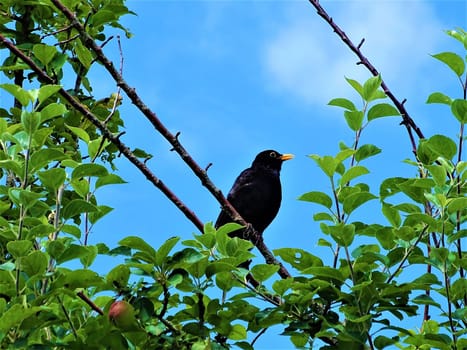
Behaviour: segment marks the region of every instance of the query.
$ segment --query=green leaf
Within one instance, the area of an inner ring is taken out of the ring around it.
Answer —
[[[142,158],[146,160],[152,159],[153,155],[148,153],[141,149],[137,148],[136,148],[131,152],[138,158]]]
[[[147,243],[142,238],[135,236],[129,236],[119,241],[119,245],[128,247],[132,249],[144,252],[148,254],[149,256],[154,257],[156,256],[156,252],[154,248]]]
[[[98,178],[95,185],[95,189],[97,189],[101,187],[106,185],[123,184],[128,183],[119,176],[115,174],[108,174],[110,175],[103,176]]]
[[[375,99],[376,98],[380,98],[379,94],[377,94],[378,88],[380,87],[382,80],[380,75],[376,76],[374,76],[370,78],[364,83],[362,92],[362,96],[365,101],[369,102]]]
[[[66,174],[65,169],[61,168],[52,168],[38,173],[38,177],[43,185],[55,193],[58,189],[59,187],[63,185],[66,179]]]
[[[78,59],[85,68],[88,69],[90,68],[93,58],[93,57],[90,51],[82,44],[81,40],[74,40],[74,46]]]
[[[446,168],[440,165],[426,165],[425,167],[427,168],[433,179],[438,186],[442,186],[446,183],[447,177],[447,173]]]
[[[317,244],[318,246],[329,247],[331,248],[333,245],[328,241],[322,238],[319,238]]]
[[[323,263],[321,259],[302,249],[298,248],[282,248],[273,250],[274,255],[279,256],[281,259],[290,264],[295,268],[300,271],[302,271],[312,266],[323,266]]]
[[[440,304],[435,301],[432,297],[426,294],[421,294],[411,300],[416,304],[423,305],[429,305],[434,306],[440,308]]]
[[[363,87],[358,81],[345,77],[346,81],[353,87],[355,91],[357,91],[359,95],[363,98]]]
[[[339,181],[340,186],[344,186],[350,182],[352,180],[358,177],[369,173],[369,171],[366,167],[357,165],[350,168],[344,173]]]
[[[439,156],[444,158],[448,160],[452,159],[457,153],[457,147],[455,142],[450,138],[443,135],[434,135],[427,140],[426,141],[426,145],[430,150],[434,156],[438,157]]]
[[[112,11],[108,10],[100,10],[91,16],[90,22],[93,26],[97,27],[102,25],[108,23],[112,22],[118,19],[117,15]]]
[[[52,162],[62,160],[67,158],[67,154],[66,156],[61,149],[49,148],[43,148],[31,154],[30,160],[30,169],[31,173],[33,173],[40,169],[44,168]]]
[[[298,198],[298,200],[316,203],[324,206],[329,209],[331,208],[332,204],[332,200],[326,193],[322,192],[315,191],[311,191],[302,195]]]
[[[31,307],[27,308],[27,309],[23,307],[23,303],[16,303],[18,304],[13,304],[10,308],[3,312],[3,313],[0,317],[0,331],[3,333],[7,333],[12,329],[18,327],[23,321],[31,316],[36,314],[42,311],[43,307]]]
[[[98,208],[93,204],[85,200],[81,199],[74,199],[66,204],[61,213],[64,219],[68,219],[76,216],[82,213],[90,213],[98,210]]]
[[[220,236],[227,235],[235,231],[243,228],[243,226],[237,223],[233,222],[232,223],[228,223],[220,227],[217,231],[217,235],[218,237]]]
[[[442,93],[438,92],[433,92],[435,93],[431,93],[426,102],[427,104],[436,103],[445,104],[450,106],[452,103],[452,99],[448,96]]]
[[[23,110],[21,114],[21,122],[23,126],[24,131],[30,136],[34,134],[34,133],[38,128],[41,122],[41,118],[39,113],[35,112],[29,112],[25,110]]]
[[[73,133],[87,144],[90,142],[90,138],[88,134],[84,129],[67,125],[65,125],[69,130],[73,132]]]
[[[113,208],[109,206],[104,205],[100,205],[96,207],[98,208],[98,210],[90,213],[89,216],[89,220],[91,224],[94,224],[99,220],[105,216],[112,211],[113,211]]]
[[[21,177],[23,176],[23,171],[22,164],[18,161],[8,159],[6,160],[0,160],[0,168],[3,169],[7,169],[13,172],[16,176]]]
[[[22,106],[27,106],[30,102],[34,102],[31,94],[27,91],[22,88],[21,87],[14,84],[0,84],[0,88],[2,88],[11,94],[19,101]]]
[[[191,264],[186,268],[189,273],[195,278],[200,278],[205,274],[209,261],[208,262],[208,257],[204,257],[204,258],[198,260]]]
[[[358,162],[375,155],[381,153],[381,149],[371,144],[366,144],[361,146],[360,146],[355,154],[355,160]]]
[[[467,295],[467,279],[463,278],[460,278],[453,283],[450,289],[451,295],[451,300],[457,300],[462,301]],[[464,313],[467,313],[467,310],[464,310]]]
[[[345,198],[343,202],[343,208],[345,213],[348,214],[352,213],[353,211],[366,202],[377,198],[376,196],[368,192],[358,192],[350,195]]]
[[[336,154],[335,159],[340,163],[347,159],[356,153],[356,151],[352,149],[343,149],[338,153]]]
[[[376,232],[375,236],[378,241],[384,249],[390,250],[390,249],[394,248],[395,244],[395,236],[392,229],[388,227],[386,228],[379,228]]]
[[[33,246],[32,242],[28,240],[17,240],[15,241],[11,241],[6,244],[6,246],[8,251],[15,259],[26,256],[32,248]]]
[[[39,112],[40,114],[40,123],[43,123],[49,120],[59,116],[62,116],[67,110],[65,105],[58,103],[51,103],[46,106]]]
[[[62,263],[76,259],[80,259],[84,257],[89,254],[89,251],[87,246],[83,246],[74,244],[71,244],[71,245],[65,248],[59,255],[56,259],[58,264],[62,264]]]
[[[459,78],[465,71],[465,67],[464,60],[460,56],[452,52],[445,52],[437,54],[431,56],[435,58],[446,64]]]
[[[74,225],[65,224],[61,226],[61,231],[65,233],[67,233],[79,239],[81,238],[81,232],[80,228]]]
[[[272,276],[278,271],[280,267],[279,265],[263,264],[257,264],[251,268],[251,273],[255,279],[259,282],[263,282],[270,278]]]
[[[322,224],[321,223],[321,227],[329,231],[332,237],[340,246],[345,247],[349,247],[352,243],[354,239],[355,235],[355,224],[339,224],[334,226],[330,226]]]
[[[126,288],[130,277],[130,270],[128,266],[126,265],[120,264],[115,267],[110,271],[108,273],[106,277],[106,279],[107,283],[114,287],[118,289]]]
[[[393,207],[393,206],[383,202],[382,205],[382,211],[383,215],[387,218],[390,224],[394,227],[399,227],[401,223],[401,217],[399,211]]]
[[[273,285],[272,283],[272,288],[278,295],[283,296],[287,290],[289,290],[292,286],[294,282],[293,278],[287,278],[285,279],[281,279],[274,281]]]
[[[90,184],[88,180],[86,179],[74,179],[70,181],[70,185],[71,185],[73,189],[81,198],[86,199],[90,191]]]
[[[235,269],[235,265],[226,262],[220,261],[214,261],[209,264],[206,269],[206,277],[210,278],[211,277],[219,273],[224,272],[230,272]]]
[[[332,177],[334,174],[339,163],[334,157],[330,156],[325,156],[321,157],[318,155],[310,155],[309,157],[313,159],[328,177]]]
[[[21,266],[23,271],[30,277],[36,276],[36,275],[40,277],[45,274],[48,266],[48,259],[45,253],[40,251],[36,250],[21,259]]]
[[[362,111],[350,111],[346,110],[345,112],[344,110],[344,116],[347,123],[350,128],[354,131],[358,131],[362,126],[364,115]]]
[[[39,88],[38,97],[39,103],[43,103],[45,101],[51,96],[57,92],[61,89],[61,86],[59,85],[45,85]]]
[[[111,142],[106,139],[103,141],[102,135],[96,139],[92,140],[88,143],[88,150],[89,156],[92,160],[93,159],[97,158],[102,152],[110,143]]]
[[[72,179],[77,179],[85,177],[101,177],[106,176],[108,175],[108,171],[104,166],[99,164],[90,163],[88,164],[82,164],[78,166],[73,170],[72,175]]]
[[[43,44],[37,44],[33,46],[33,50],[32,50],[35,57],[45,66],[47,66],[52,60],[57,52],[57,50],[55,46],[51,46]]]
[[[180,239],[180,237],[172,237],[167,240],[156,250],[155,255],[155,264],[158,266],[162,266],[165,261],[166,261],[168,256],[170,252]]]
[[[199,235],[194,235],[199,246],[201,247],[203,246],[207,248],[208,249],[213,249],[216,244],[216,235],[212,233],[207,233]],[[198,242],[202,243],[200,244],[200,246]]]
[[[295,333],[291,335],[290,339],[296,348],[302,348],[306,346],[308,344],[309,340],[309,335],[302,333]]]
[[[88,269],[76,269],[78,270],[68,271],[60,270],[61,275],[52,283],[52,288],[53,290],[63,287],[73,290],[77,288],[85,288],[94,287],[102,285],[102,278],[95,272]]]
[[[467,197],[458,197],[460,198],[456,198],[449,200],[447,208],[448,213],[451,214],[459,211],[463,211],[466,210],[467,206]]]
[[[451,105],[451,109],[453,114],[459,121],[460,122],[464,124],[467,123],[467,100],[459,99],[454,99]]]
[[[349,100],[344,98],[337,98],[333,99],[327,104],[333,106],[341,107],[350,111],[356,111],[356,108],[352,101]]]
[[[36,193],[29,190],[26,190],[18,188],[9,188],[8,190],[8,194],[13,203],[17,205],[18,206],[22,206],[26,209],[28,209],[35,205],[38,200],[44,195],[40,193]]]
[[[80,261],[84,268],[89,268],[92,264],[97,256],[99,250],[98,246],[94,245],[88,245],[83,247],[85,248],[86,252],[87,253],[80,257]]]
[[[233,325],[231,330],[228,336],[229,339],[234,340],[240,340],[245,339],[247,338],[247,334],[246,329],[243,325],[237,324],[235,325]]]
[[[400,114],[399,112],[394,106],[387,103],[381,103],[373,106],[369,109],[367,117],[369,122],[370,121],[378,118],[390,116],[399,116]]]
[[[461,28],[457,28],[457,30],[446,30],[445,33],[454,38],[464,45],[464,47],[467,51],[467,32]]]
[[[224,271],[226,272],[220,272],[215,275],[216,277],[216,284],[218,288],[219,288],[223,291],[228,291],[234,287],[235,283],[235,279],[231,272],[230,272]]]
[[[397,337],[389,338],[385,336],[379,335],[374,340],[374,344],[377,349],[382,349],[391,345],[395,344],[399,342],[399,340]]]
[[[326,212],[319,212],[313,214],[313,220],[316,221],[327,221],[334,222],[335,217],[330,214]]]

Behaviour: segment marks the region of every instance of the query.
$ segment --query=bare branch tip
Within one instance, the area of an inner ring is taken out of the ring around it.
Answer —
[[[360,50],[365,41],[365,37],[364,39],[363,37],[357,47],[358,50]]]
[[[204,169],[206,173],[213,164],[211,161],[205,168],[206,169]]]

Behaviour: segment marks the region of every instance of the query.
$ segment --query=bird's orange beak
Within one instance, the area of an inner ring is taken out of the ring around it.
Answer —
[[[289,160],[295,157],[294,156],[293,154],[284,154],[279,158],[283,161]]]

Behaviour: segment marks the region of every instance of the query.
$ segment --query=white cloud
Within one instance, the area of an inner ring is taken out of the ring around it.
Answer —
[[[334,4],[324,3],[334,20],[348,35],[356,45],[364,38],[363,52],[383,75],[383,79],[390,83],[399,83],[403,86],[402,93],[407,94],[413,87],[420,86],[427,77],[426,64],[431,62],[430,53],[436,52],[435,47],[444,37],[442,24],[436,16],[432,2],[380,1],[340,1]],[[264,63],[268,79],[274,90],[287,93],[299,98],[305,102],[323,104],[335,97],[348,96],[350,90],[344,79],[344,75],[361,81],[370,75],[363,67],[356,65],[357,59],[315,12],[309,5],[307,11],[294,9],[286,14],[283,26],[278,28],[276,35],[264,46]]]

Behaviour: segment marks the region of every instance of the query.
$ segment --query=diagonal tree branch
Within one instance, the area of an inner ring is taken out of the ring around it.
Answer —
[[[64,99],[74,108],[97,127],[107,139],[115,145],[123,155],[141,171],[149,181],[155,185],[158,189],[162,191],[167,198],[174,203],[185,216],[202,232],[204,226],[200,219],[157,177],[156,177],[148,167],[134,155],[130,149],[121,141],[118,135],[114,135],[100,120],[79,101],[65,90],[62,88],[58,91]],[[0,42],[6,46],[14,55],[18,57],[34,71],[38,76],[40,81],[47,84],[55,84],[54,79],[49,76],[26,55],[10,41],[0,34]]]
[[[355,45],[347,35],[333,20],[321,5],[318,0],[309,0],[312,6],[317,10],[317,14],[323,18],[331,27],[333,30],[348,47],[351,51],[355,53],[359,59],[358,63],[363,65],[375,76],[379,75],[378,71],[374,66],[362,52],[360,48],[362,47],[363,41],[358,45]],[[410,116],[404,105],[405,100],[401,101],[395,97],[395,96],[384,81],[383,79],[381,85],[383,90],[401,114],[402,120],[401,124],[405,126],[409,135],[413,153],[416,154],[417,144],[413,132],[422,140],[424,136],[421,130]]]
[[[208,176],[206,170],[200,167],[183,146],[180,142],[177,135],[170,132],[156,115],[141,99],[134,88],[130,87],[123,77],[110,60],[107,58],[102,49],[87,32],[76,16],[59,0],[50,0],[68,19],[78,32],[83,43],[94,52],[98,61],[104,66],[120,88],[125,92],[132,102],[143,114],[153,126],[171,145],[193,172],[200,180],[202,184],[216,199],[232,220],[244,226],[248,226],[248,224],[238,213],[221,192],[214,184]],[[261,236],[258,232],[251,232],[252,242],[261,242],[255,245],[268,262],[280,265],[279,275],[283,278],[291,277],[290,274],[280,262],[276,260],[274,256],[264,243]]]

